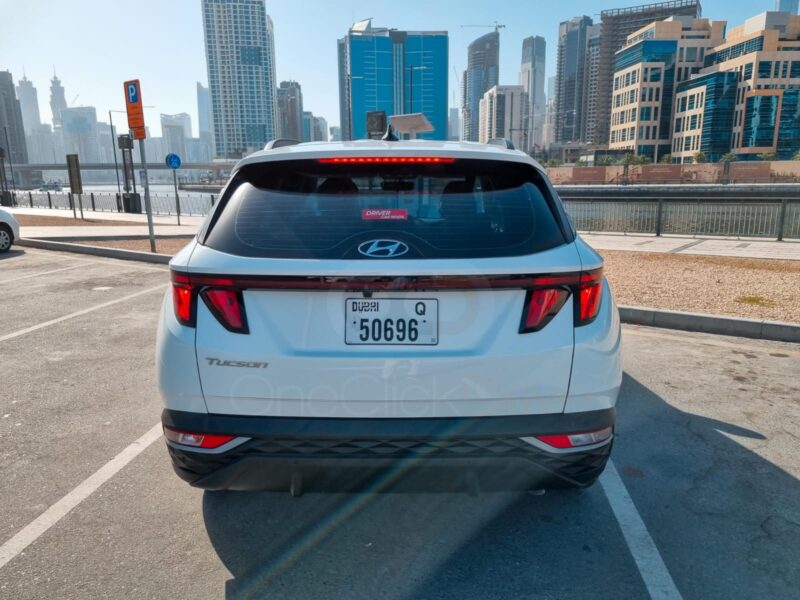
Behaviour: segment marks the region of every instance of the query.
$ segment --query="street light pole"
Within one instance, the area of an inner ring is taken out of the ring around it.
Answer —
[[[16,193],[16,186],[14,173],[13,166],[13,160],[8,133],[8,127],[4,125],[4,130],[7,150],[8,154],[8,162],[10,170],[12,187],[14,192]]]
[[[116,149],[116,141],[111,111],[110,109],[108,113],[110,128],[111,138],[113,157],[114,157],[115,171],[117,181],[118,193],[121,198],[121,188],[119,175],[118,168],[118,163]]]

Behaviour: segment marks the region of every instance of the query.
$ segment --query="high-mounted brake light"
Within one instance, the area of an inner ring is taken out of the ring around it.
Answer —
[[[205,449],[216,449],[233,440],[237,436],[231,435],[209,434],[187,432],[175,430],[164,426],[164,435],[170,441],[177,444]]]
[[[318,159],[318,163],[325,164],[407,164],[411,163],[416,164],[449,164],[454,163],[456,159],[451,157],[444,157],[396,156],[385,156],[381,157],[371,156],[359,156],[355,157],[340,157],[322,158]]]
[[[589,432],[568,434],[546,435],[535,436],[537,439],[555,448],[561,449],[565,449],[590,445],[608,440],[611,436],[613,431],[612,427],[607,427],[600,430]]]

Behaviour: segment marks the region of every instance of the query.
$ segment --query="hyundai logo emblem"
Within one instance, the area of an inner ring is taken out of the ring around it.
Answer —
[[[372,258],[392,258],[401,256],[405,254],[409,251],[409,247],[404,243],[396,240],[386,239],[377,239],[368,241],[361,243],[358,247],[358,252],[363,255]]]

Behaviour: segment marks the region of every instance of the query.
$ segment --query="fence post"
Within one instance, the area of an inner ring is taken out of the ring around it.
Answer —
[[[48,206],[51,210],[52,209],[52,205],[51,194],[49,191],[47,192]]]
[[[92,205],[92,211],[96,211],[94,192],[90,193],[91,207]]]
[[[781,205],[779,214],[778,229],[778,234],[777,241],[783,241],[784,232],[785,228],[785,223],[787,208],[787,198],[784,197],[781,201]]]
[[[213,209],[215,200],[214,194],[211,194],[210,197],[211,204],[211,208]]]
[[[121,204],[120,195],[121,194],[117,193],[115,195],[117,210],[117,212],[122,212],[122,208]]]
[[[29,199],[30,208],[32,208],[34,207],[33,203],[32,192],[28,191]]]
[[[663,198],[658,198],[657,203],[656,232],[656,236],[661,236],[662,232],[662,226],[663,204]]]

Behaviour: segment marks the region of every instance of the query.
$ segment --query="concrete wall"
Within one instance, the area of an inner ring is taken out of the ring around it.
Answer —
[[[569,185],[639,183],[649,184],[668,183],[686,183],[709,184],[726,182],[725,163],[703,163],[701,164],[674,164],[630,165],[626,170],[624,166],[575,167],[568,166],[547,168],[551,181],[556,185]],[[729,163],[727,181],[731,183],[779,183],[800,183],[800,161],[774,161],[770,162],[758,161],[738,162]]]

